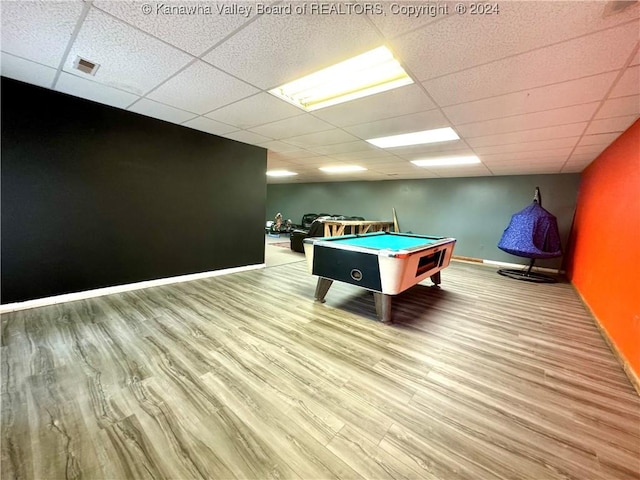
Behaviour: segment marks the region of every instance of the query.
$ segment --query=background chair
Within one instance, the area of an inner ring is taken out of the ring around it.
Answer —
[[[304,248],[303,243],[305,238],[323,236],[324,232],[324,225],[321,220],[331,217],[325,215],[317,215],[315,219],[312,222],[308,229],[294,229],[290,236],[290,246],[291,250],[301,253],[304,253]]]
[[[301,222],[301,225],[297,228],[307,230],[311,227],[312,222],[319,216],[319,214],[313,213],[308,213],[303,215]]]
[[[497,271],[501,275],[516,279],[542,283],[554,283],[558,281],[553,277],[532,271],[536,259],[546,259],[558,257],[562,255],[559,231],[556,217],[542,207],[540,189],[536,187],[533,203],[512,216],[509,226],[505,230],[497,247],[510,254],[531,259],[527,270],[507,269],[501,269]]]

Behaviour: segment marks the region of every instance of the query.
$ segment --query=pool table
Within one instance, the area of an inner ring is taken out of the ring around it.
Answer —
[[[377,232],[367,234],[332,237],[310,238],[304,240],[305,254],[309,272],[319,277],[316,288],[315,299],[322,303],[333,281],[340,281],[359,286],[373,292],[378,318],[385,322],[391,322],[391,310],[392,296],[400,293],[430,276],[435,286],[440,284],[440,271],[449,265],[456,239],[452,238],[400,233]]]

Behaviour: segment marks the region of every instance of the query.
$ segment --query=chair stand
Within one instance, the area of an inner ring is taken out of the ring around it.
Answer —
[[[514,279],[538,283],[557,283],[557,279],[548,275],[532,272],[532,269],[534,265],[535,259],[531,259],[529,266],[526,270],[522,269],[499,269],[497,273],[504,276]]]

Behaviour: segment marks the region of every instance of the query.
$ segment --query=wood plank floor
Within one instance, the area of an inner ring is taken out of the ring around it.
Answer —
[[[455,262],[443,271],[441,289],[419,285],[394,299],[394,325],[377,323],[372,294],[335,282],[324,304],[313,303],[315,279],[307,273],[304,261],[265,269],[6,314],[2,316],[2,478],[39,479],[217,478],[474,479],[640,479],[640,400],[569,284],[539,285],[503,278],[487,267]]]

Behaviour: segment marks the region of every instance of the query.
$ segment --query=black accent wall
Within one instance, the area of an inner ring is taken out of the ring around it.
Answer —
[[[1,303],[7,303],[121,284],[262,263],[264,259],[264,216],[266,197],[266,150],[256,147],[8,79],[2,77],[1,260]]]

